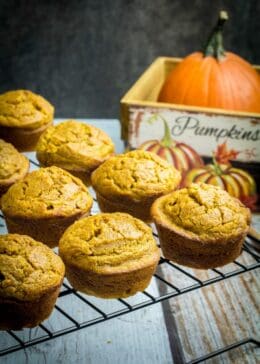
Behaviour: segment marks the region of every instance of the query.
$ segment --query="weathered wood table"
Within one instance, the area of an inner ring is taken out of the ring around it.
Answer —
[[[36,329],[0,333],[0,364],[45,363],[91,363],[95,364],[112,363],[136,364],[143,363],[155,364],[178,363],[196,363],[208,358],[207,363],[260,363],[260,355],[255,340],[259,340],[259,269],[259,258],[256,251],[247,244],[242,254],[235,262],[220,269],[204,271],[191,269],[177,265],[162,259],[155,275],[146,291],[124,300],[102,300],[75,292],[65,280],[59,299],[51,317]],[[112,137],[118,153],[123,151],[124,147],[120,137],[120,126],[118,120],[88,120],[88,122],[101,128]],[[34,153],[27,153],[31,161],[31,170],[38,168]],[[225,352],[221,355],[217,355],[219,349],[232,347],[235,342],[237,348]],[[0,220],[1,235],[6,232],[4,220]],[[99,212],[96,203],[92,213]],[[255,217],[255,223],[259,225],[260,217]]]

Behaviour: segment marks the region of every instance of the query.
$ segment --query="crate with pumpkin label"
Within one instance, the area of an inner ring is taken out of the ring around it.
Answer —
[[[223,25],[227,19],[227,13],[222,11],[203,52],[196,52],[183,59],[163,57],[157,58],[120,101],[122,139],[125,140],[127,148],[132,149],[140,148],[154,152],[171,163],[183,173],[182,186],[195,182],[203,182],[217,185],[226,190],[232,195],[240,198],[243,203],[254,210],[258,210],[257,187],[260,181],[260,67],[251,65],[240,57],[230,52],[226,52],[223,47],[222,35]]]

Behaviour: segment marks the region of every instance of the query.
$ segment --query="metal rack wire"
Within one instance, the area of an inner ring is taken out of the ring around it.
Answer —
[[[65,280],[54,310],[50,318],[34,329],[26,329],[18,332],[10,331],[6,331],[5,334],[9,339],[4,340],[4,346],[0,348],[0,357],[16,351],[27,348],[34,345],[48,341],[67,334],[114,318],[143,308],[187,293],[193,291],[247,272],[255,270],[260,267],[260,257],[253,238],[246,237],[242,255],[246,259],[238,259],[232,263],[232,269],[215,269],[209,270],[208,279],[200,279],[193,270],[173,263],[163,258],[161,258],[156,272],[153,277],[151,285],[157,288],[152,290],[148,287],[145,291],[135,296],[135,299],[103,300],[91,297],[76,291],[71,287],[69,283]],[[250,337],[205,355],[189,362],[188,364],[192,364],[199,363],[228,351],[232,350],[240,346],[249,344],[260,345],[259,341],[252,337]],[[84,317],[78,317],[73,310],[69,311],[63,307],[70,307],[74,305],[77,307],[83,304],[85,315]],[[1,233],[6,233],[5,223],[2,215],[0,217],[0,225]],[[60,327],[55,327],[52,322],[52,317],[59,315]],[[30,160],[34,167],[38,167],[34,158]],[[70,305],[64,305],[64,300],[70,302]],[[168,278],[174,276],[174,283]],[[99,211],[95,203],[94,210]],[[154,235],[157,240],[157,235],[154,231]],[[14,340],[10,343],[10,337]],[[163,273],[167,270],[167,275]],[[157,287],[163,287],[163,290]]]

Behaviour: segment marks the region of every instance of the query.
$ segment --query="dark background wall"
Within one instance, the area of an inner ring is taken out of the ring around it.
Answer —
[[[229,12],[230,19],[225,28],[225,48],[241,55],[252,63],[260,64],[260,0],[234,0],[230,1],[210,0],[84,0],[37,1],[29,0],[0,0],[0,93],[10,89],[25,88],[40,93],[56,106],[56,117],[82,117],[99,118],[119,117],[119,100],[148,65],[158,56],[183,56],[200,49],[217,17],[218,11],[224,8]]]

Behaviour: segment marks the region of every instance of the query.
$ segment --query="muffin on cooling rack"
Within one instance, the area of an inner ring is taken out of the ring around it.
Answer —
[[[73,176],[69,173],[55,166],[45,168],[41,168],[28,174],[23,180],[17,182],[10,187],[6,194],[2,195],[2,210],[6,220],[8,231],[11,233],[25,234],[52,247],[56,246],[65,229],[76,220],[89,214],[93,200],[86,187],[81,180]]]
[[[73,120],[68,120],[55,126],[49,127],[40,138],[36,148],[37,158],[42,166],[48,166],[55,165],[68,171],[77,177],[81,178],[85,183],[89,184],[90,176],[91,172],[107,159],[114,154],[114,145],[110,137],[100,129],[91,125]]]
[[[152,206],[151,213],[157,228],[162,250],[165,257],[180,264],[186,265],[191,267],[205,269],[221,266],[231,262],[240,255],[244,239],[249,229],[250,221],[250,210],[243,205],[238,199],[234,198],[218,187],[206,184],[192,184],[191,186],[174,192],[170,194],[157,199]]]
[[[76,222],[66,230],[59,243],[59,253],[65,263],[66,269],[66,276],[74,288],[81,291],[94,296],[106,298],[114,298],[127,297],[145,289],[148,285],[159,261],[159,249],[156,244],[150,227],[143,222],[125,213],[102,213],[97,215],[86,217]]]
[[[23,155],[18,152],[11,144],[4,141],[0,139],[0,198],[8,189],[12,184],[21,179],[28,173],[29,167],[29,160]]]
[[[27,90],[18,90],[14,91],[10,91],[0,95],[0,137],[8,142],[12,143],[19,151],[27,151],[34,150],[37,142],[40,136],[45,129],[52,124],[54,112],[54,107],[45,99],[41,96]]]
[[[49,248],[43,244],[34,240],[28,236],[15,234],[0,235],[0,330],[5,330],[10,329],[17,330],[26,327],[32,327],[36,326],[48,317],[51,313],[59,293],[65,272],[65,268],[61,259]]]
[[[96,192],[97,199],[101,210],[105,212],[115,212],[117,211],[129,213],[132,215],[145,221],[150,221],[150,209],[151,205],[155,199],[176,189],[180,181],[181,177],[180,172],[157,155],[153,153],[141,150],[137,150],[115,156],[105,162],[92,173],[91,180],[93,186]]]

